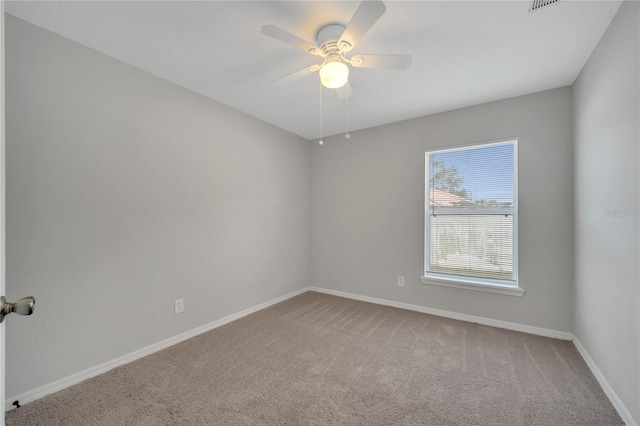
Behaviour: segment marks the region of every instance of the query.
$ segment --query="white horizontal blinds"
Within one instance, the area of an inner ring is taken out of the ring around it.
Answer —
[[[429,249],[428,272],[468,276],[473,277],[506,280],[512,280],[514,276],[514,235],[515,185],[514,142],[510,142],[450,150],[435,151],[428,154],[429,172],[429,202],[428,215]]]
[[[470,148],[430,152],[430,210],[437,215],[437,210],[446,210],[450,209],[463,210],[494,210],[513,209],[514,203],[514,143],[502,143]]]
[[[507,280],[511,280],[513,276],[513,215],[439,215],[431,218],[430,231],[431,244],[430,257],[430,272]]]

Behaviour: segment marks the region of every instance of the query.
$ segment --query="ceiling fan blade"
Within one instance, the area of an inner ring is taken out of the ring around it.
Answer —
[[[316,64],[298,71],[276,80],[271,83],[275,86],[283,86],[287,84],[292,81],[296,80],[312,73],[320,69],[322,64]]]
[[[263,25],[261,28],[261,32],[266,35],[296,48],[311,54],[317,55],[322,52],[318,47],[307,41],[274,25]]]
[[[381,68],[403,70],[409,67],[412,62],[412,56],[405,54],[369,54],[365,55],[355,55],[349,60],[351,65],[354,67],[369,68]]]
[[[340,99],[345,99],[353,95],[353,91],[351,87],[350,83],[345,84],[345,85],[337,89],[336,90],[337,97]]]
[[[386,11],[386,7],[382,1],[378,0],[364,0],[360,5],[351,19],[345,30],[341,36],[338,44],[345,52],[351,50],[358,42],[384,13]],[[349,43],[350,47],[345,48],[341,45],[343,41]]]

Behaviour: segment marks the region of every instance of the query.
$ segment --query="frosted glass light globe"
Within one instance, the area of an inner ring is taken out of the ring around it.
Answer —
[[[326,63],[320,70],[319,73],[322,85],[331,89],[336,89],[342,87],[347,83],[349,74],[349,69],[347,65],[342,62],[336,61]]]

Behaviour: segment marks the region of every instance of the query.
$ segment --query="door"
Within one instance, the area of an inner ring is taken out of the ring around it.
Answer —
[[[35,306],[35,299],[32,297],[26,297],[14,303],[8,303],[4,296],[5,292],[5,281],[6,273],[5,262],[6,258],[5,209],[5,108],[5,28],[4,1],[0,0],[0,425],[5,425],[5,329],[4,320],[6,316],[11,313],[16,313],[22,315],[31,315]]]
[[[5,79],[4,42],[4,1],[0,1],[0,295],[5,295],[5,107],[5,88],[4,83]],[[0,324],[0,425],[5,425],[5,327],[4,322]]]
[[[35,301],[34,297],[26,297],[14,303],[7,303],[4,296],[5,292],[5,279],[6,273],[5,262],[6,256],[5,235],[5,53],[4,42],[5,38],[4,13],[4,1],[0,0],[0,425],[5,425],[5,329],[4,320],[6,316],[11,313],[17,313],[21,315],[31,315],[34,309]]]

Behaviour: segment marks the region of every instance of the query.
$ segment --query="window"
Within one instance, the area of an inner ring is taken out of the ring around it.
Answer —
[[[521,295],[525,292],[517,285],[517,140],[510,140],[501,142],[425,152],[425,273],[421,281],[427,284],[441,285],[508,294]]]

